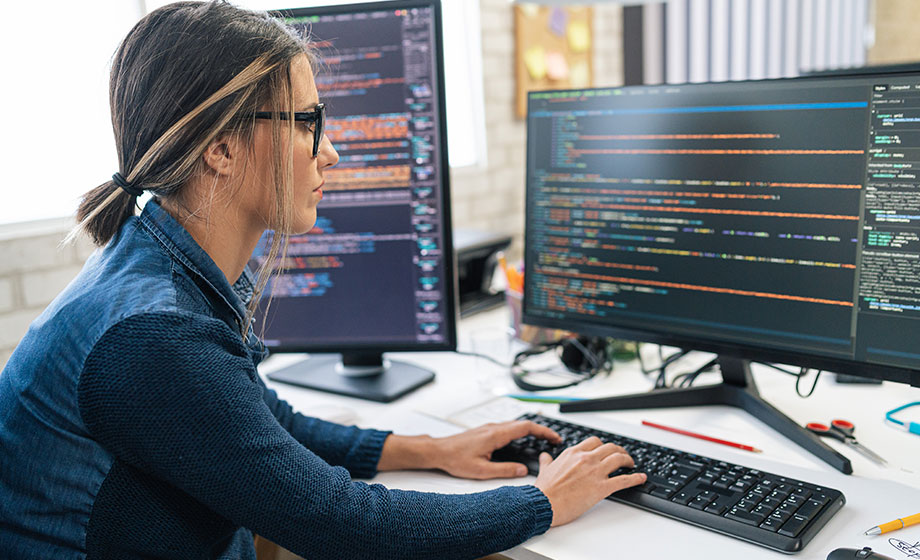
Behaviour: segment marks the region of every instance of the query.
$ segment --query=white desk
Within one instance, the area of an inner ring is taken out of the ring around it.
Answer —
[[[742,411],[720,406],[560,415],[555,405],[511,403],[506,407],[489,406],[459,417],[512,418],[524,408],[625,435],[843,490],[848,502],[797,558],[823,560],[834,547],[868,547],[897,559],[920,558],[898,551],[888,539],[920,544],[920,525],[876,537],[862,537],[863,530],[880,523],[920,511],[920,437],[885,426],[884,411],[920,398],[920,389],[891,383],[879,385],[840,385],[825,373],[812,396],[804,400],[795,394],[794,378],[756,365],[753,374],[763,397],[800,424],[843,417],[857,424],[856,438],[891,462],[888,468],[879,467],[835,441],[828,442],[851,459],[855,474],[844,476]],[[783,558],[779,553],[620,504],[605,500],[573,523],[551,530],[503,554],[516,559],[588,559],[621,557],[701,559],[722,558]],[[333,395],[267,381],[281,396],[304,414],[343,405],[355,413],[358,426],[388,429],[407,435],[417,434],[446,435],[460,431],[460,427],[439,419],[466,407],[489,400],[487,389],[519,393],[501,369],[473,357],[447,353],[402,353],[389,356],[433,369],[437,374],[436,381],[388,405]],[[373,480],[393,488],[452,493],[474,492],[508,484],[532,483],[533,477],[509,481],[462,481],[437,472],[406,472],[381,473]],[[610,378],[597,378],[564,392],[572,396],[601,396],[646,391],[653,382],[641,374],[637,363],[617,363]],[[507,323],[507,313],[500,309],[460,322],[459,349],[470,350],[472,339]],[[752,445],[765,451],[761,455],[641,426],[642,418]],[[268,359],[260,369],[263,375],[303,357],[279,355]],[[698,385],[718,381],[717,376],[699,378]],[[489,388],[482,381],[488,378],[499,380]],[[675,372],[694,368],[692,360],[686,369],[677,364]]]

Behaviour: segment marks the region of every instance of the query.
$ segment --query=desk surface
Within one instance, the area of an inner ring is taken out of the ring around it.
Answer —
[[[321,416],[339,406],[353,412],[355,424],[407,434],[449,435],[463,429],[458,425],[513,418],[528,409],[644,440],[841,489],[848,503],[796,558],[823,559],[833,548],[869,546],[896,559],[919,558],[899,551],[890,538],[920,546],[920,525],[877,537],[861,536],[869,527],[920,511],[920,437],[885,426],[884,412],[904,403],[920,400],[920,389],[889,383],[878,385],[841,385],[830,375],[822,375],[813,395],[806,399],[796,395],[794,378],[766,368],[754,367],[754,376],[762,397],[800,424],[843,417],[857,424],[856,438],[888,460],[889,467],[879,467],[835,441],[828,442],[852,459],[854,474],[848,477],[839,473],[744,412],[720,406],[560,415],[557,405],[523,403],[500,398],[496,395],[518,392],[503,369],[475,357],[443,352],[387,355],[435,370],[436,381],[389,405],[327,394],[266,381],[299,412]],[[784,555],[614,502],[605,500],[573,523],[553,529],[504,554],[513,558],[595,559],[601,550],[641,552],[642,558],[780,558]],[[533,476],[511,481],[462,481],[437,472],[406,471],[382,473],[373,480],[389,487],[447,493],[475,492],[507,484],[532,483]],[[502,309],[464,319],[460,324],[459,349],[507,353],[502,326],[507,324],[507,312]],[[567,391],[566,395],[590,397],[642,392],[650,389],[654,381],[642,375],[637,363],[617,363],[612,376],[593,379]],[[764,450],[761,455],[641,426],[643,418],[751,445]],[[268,359],[259,370],[264,374],[303,358],[295,355],[278,355]],[[674,371],[686,371],[707,360],[708,356],[689,357],[686,367],[676,366]],[[696,385],[717,382],[718,375],[700,377]]]

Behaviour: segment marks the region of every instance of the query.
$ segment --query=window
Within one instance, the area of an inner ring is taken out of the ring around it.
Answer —
[[[144,12],[141,3],[121,0],[100,0],[91,6],[70,0],[48,0],[40,3],[10,3],[4,5],[6,26],[0,38],[8,78],[3,87],[4,124],[3,179],[0,203],[0,224],[73,215],[83,193],[104,182],[118,169],[108,105],[108,72],[111,59],[119,43]]]
[[[126,2],[122,0],[99,0],[91,6],[67,0],[47,0],[35,8],[23,3],[6,7],[5,21],[17,22],[0,35],[0,47],[10,56],[4,57],[14,81],[3,89],[3,104],[7,109],[5,128],[7,141],[3,154],[5,176],[0,204],[0,224],[74,215],[82,194],[107,180],[118,169],[108,105],[108,73],[112,57],[120,41],[143,14],[169,2],[165,0]],[[478,1],[443,0],[444,20],[453,23],[445,27],[446,86],[450,159],[453,167],[485,164],[485,134]],[[307,0],[237,0],[236,5],[252,9],[268,9],[342,3],[338,1],[311,2]],[[57,110],[67,112],[64,119]]]

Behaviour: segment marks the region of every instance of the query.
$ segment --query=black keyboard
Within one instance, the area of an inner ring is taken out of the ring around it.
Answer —
[[[634,472],[645,472],[648,478],[644,485],[620,491],[607,498],[784,553],[799,552],[846,502],[841,491],[661,446],[535,414],[526,414],[520,417],[550,427],[562,436],[563,442],[558,445],[530,436],[516,440],[493,454],[493,460],[523,462],[534,476],[539,470],[538,457],[543,450],[555,457],[566,448],[592,436],[624,447],[635,461],[635,468],[617,470],[612,476]]]

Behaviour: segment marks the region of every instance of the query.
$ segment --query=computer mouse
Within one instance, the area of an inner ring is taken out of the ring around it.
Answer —
[[[832,551],[827,555],[827,560],[852,560],[856,559],[861,560],[895,560],[892,558],[874,551],[869,547],[865,547],[861,549],[845,548],[839,548]]]

